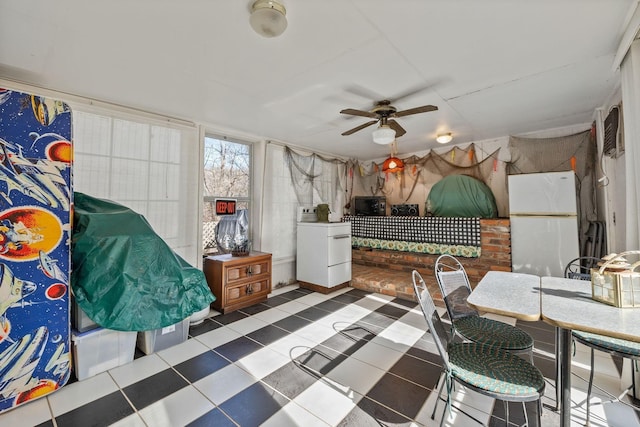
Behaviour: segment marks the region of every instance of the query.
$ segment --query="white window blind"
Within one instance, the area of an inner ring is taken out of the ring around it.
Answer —
[[[178,254],[194,266],[199,266],[199,235],[200,219],[198,215],[199,199],[199,141],[196,127],[182,126],[142,116],[138,117],[121,114],[115,111],[85,111],[74,107],[73,117],[74,155],[74,190],[95,197],[107,199],[120,203],[143,215],[151,225],[156,233]]]

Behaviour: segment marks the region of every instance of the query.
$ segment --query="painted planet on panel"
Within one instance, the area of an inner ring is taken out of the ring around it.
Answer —
[[[26,206],[11,209],[0,212],[0,258],[18,262],[38,259],[40,250],[48,253],[58,246],[63,236],[63,228],[59,218],[47,210],[33,206]]]
[[[37,398],[48,394],[54,391],[58,388],[58,382],[48,379],[43,379],[34,387],[27,391],[20,393],[16,398],[15,403],[16,407],[18,405]]]
[[[66,293],[66,287],[65,285],[60,283],[56,283],[48,287],[46,291],[46,297],[50,300],[56,300],[62,298]]]
[[[46,149],[46,154],[47,158],[54,161],[58,161],[67,163],[71,163],[72,159],[72,150],[70,142],[61,140],[55,141],[49,144]]]

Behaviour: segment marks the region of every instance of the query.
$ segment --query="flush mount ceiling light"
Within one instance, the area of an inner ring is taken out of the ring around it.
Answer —
[[[450,133],[444,133],[442,134],[438,134],[436,138],[436,141],[439,143],[444,144],[450,142],[452,139],[452,134]]]
[[[373,142],[379,144],[384,145],[392,143],[395,139],[396,131],[387,125],[380,125],[378,129],[373,132]]]
[[[250,25],[260,35],[267,38],[276,37],[282,34],[287,27],[286,10],[282,4],[276,1],[260,0],[256,0],[253,4],[250,19]]]

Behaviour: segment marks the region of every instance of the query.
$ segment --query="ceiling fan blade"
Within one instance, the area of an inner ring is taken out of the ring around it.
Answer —
[[[388,120],[387,122],[388,126],[394,130],[395,130],[396,134],[396,138],[399,137],[403,136],[406,132],[406,131],[397,121],[393,120]]]
[[[347,131],[343,132],[341,135],[345,136],[350,135],[356,132],[374,124],[378,122],[378,120],[373,120]]]
[[[438,110],[438,107],[431,105],[426,105],[424,106],[418,107],[405,110],[396,112],[391,116],[395,117],[402,117],[415,114],[428,112]]]
[[[373,112],[359,110],[348,108],[349,109],[344,109],[339,112],[342,114],[346,114],[359,116],[373,118],[378,118],[378,115],[375,113],[371,113]]]

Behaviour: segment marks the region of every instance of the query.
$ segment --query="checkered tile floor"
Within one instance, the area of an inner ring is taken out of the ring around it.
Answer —
[[[73,382],[55,393],[0,415],[0,426],[258,426],[392,426],[437,425],[445,405],[440,404],[435,421],[430,418],[436,399],[434,388],[440,375],[440,362],[429,333],[425,333],[426,322],[415,303],[349,288],[326,295],[292,287],[274,292],[267,302],[224,315],[216,315],[190,330],[190,339],[183,343],[147,356],[137,357],[133,362],[79,382]],[[489,426],[504,425],[502,404],[458,387],[455,398],[457,407],[446,420],[446,426],[478,426],[472,417]],[[542,323],[520,324],[536,338],[535,363],[548,378],[553,378],[553,330]],[[614,403],[594,406],[594,425],[639,425],[634,411],[628,406]],[[558,426],[558,415],[548,408],[554,404],[553,382],[549,380],[542,419],[542,426]],[[510,422],[520,425],[524,422],[522,405],[512,405],[510,409]],[[572,412],[576,425],[581,425],[580,389],[572,393],[577,406]],[[574,387],[585,389],[579,379],[574,379]],[[619,379],[609,384],[615,392]],[[534,406],[527,406],[527,412],[533,414]],[[613,364],[614,379],[619,365]]]

